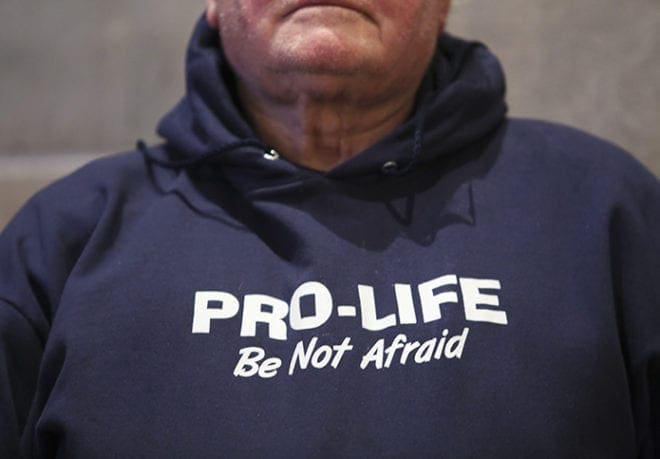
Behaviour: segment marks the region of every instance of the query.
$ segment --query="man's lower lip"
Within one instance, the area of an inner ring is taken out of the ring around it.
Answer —
[[[303,5],[297,8],[288,14],[293,14],[297,12],[315,8],[324,9],[326,8],[331,9],[340,9],[354,11],[359,12],[354,9],[344,5],[332,3],[313,3],[311,4]]]
[[[331,4],[315,4],[311,5],[308,5],[301,7],[294,11],[294,12],[311,9],[324,9],[328,8],[333,9],[337,9],[352,10],[352,9],[344,6]]]
[[[300,7],[288,14],[288,16],[292,16],[298,14],[303,15],[307,13],[311,15],[333,14],[332,12],[334,9],[336,13],[343,12],[345,13],[350,12],[363,16],[364,16],[364,13],[352,8],[340,5],[326,4],[314,4],[312,5],[307,5]]]

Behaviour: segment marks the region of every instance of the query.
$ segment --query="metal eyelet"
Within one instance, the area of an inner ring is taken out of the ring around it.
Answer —
[[[279,153],[276,150],[272,149],[268,152],[264,153],[263,157],[268,160],[274,161],[275,160],[279,159],[280,157]]]
[[[391,173],[399,169],[398,163],[394,161],[389,161],[385,163],[384,163],[382,167],[382,172],[385,173]]]

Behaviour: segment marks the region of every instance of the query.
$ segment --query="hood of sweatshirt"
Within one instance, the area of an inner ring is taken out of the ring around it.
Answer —
[[[210,164],[221,165],[223,175],[234,175],[232,182],[240,182],[239,188],[260,189],[303,181],[311,179],[365,179],[387,175],[406,175],[421,165],[459,152],[481,139],[501,123],[506,113],[504,76],[496,58],[480,43],[463,41],[446,34],[440,36],[434,58],[420,87],[414,112],[407,121],[387,136],[349,160],[324,173],[306,169],[270,153],[271,147],[261,142],[244,117],[235,99],[232,72],[224,56],[218,32],[201,18],[196,26],[188,48],[186,60],[186,95],[160,122],[157,133],[165,139],[164,146],[142,150],[150,160],[171,169],[184,170]]]

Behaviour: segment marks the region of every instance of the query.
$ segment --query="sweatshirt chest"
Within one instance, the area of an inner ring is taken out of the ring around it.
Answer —
[[[117,435],[158,448],[228,447],[234,453],[277,451],[284,454],[293,444],[314,455],[326,447],[337,453],[371,444],[375,456],[384,444],[401,452],[438,452],[441,444],[474,452],[470,437],[476,435],[499,451],[515,451],[492,436],[519,437],[519,419],[526,418],[526,439],[553,452],[556,439],[574,440],[577,431],[588,444],[606,432],[626,431],[626,385],[609,292],[597,272],[588,272],[593,260],[575,264],[584,269],[565,269],[575,253],[558,249],[535,230],[539,221],[520,222],[514,242],[500,243],[498,235],[516,228],[481,227],[479,223],[459,220],[437,226],[430,237],[416,241],[420,227],[373,216],[390,214],[387,208],[363,212],[373,219],[352,223],[373,237],[365,244],[295,208],[263,209],[273,225],[252,231],[212,219],[147,217],[96,260],[84,254],[62,297],[48,347],[64,352],[44,418],[56,419],[75,431],[92,433],[112,444]],[[600,422],[593,415],[604,411],[613,422]],[[158,436],[163,430],[173,434],[167,441]],[[584,253],[586,239],[574,245]],[[291,240],[281,239],[285,227]],[[273,248],[273,233],[281,246]],[[117,419],[131,420],[118,427]],[[498,422],[495,435],[489,424]],[[95,423],[81,422],[92,415]],[[456,424],[473,426],[470,432]]]
[[[124,343],[132,341],[144,345],[190,343],[204,347],[221,340],[223,365],[248,355],[247,348],[267,358],[266,347],[278,349],[281,369],[268,374],[293,373],[285,364],[297,348],[308,369],[314,354],[319,367],[338,366],[337,351],[351,346],[359,352],[339,352],[377,370],[416,359],[426,362],[428,353],[441,358],[451,352],[443,347],[450,341],[463,352],[452,352],[458,359],[481,334],[483,346],[508,348],[513,357],[533,346],[549,351],[554,358],[571,358],[571,352],[586,353],[617,345],[617,324],[609,278],[606,235],[592,232],[589,223],[578,218],[554,218],[551,210],[520,212],[515,220],[505,210],[476,212],[471,189],[465,187],[444,198],[422,196],[416,203],[406,198],[384,202],[345,199],[302,205],[278,202],[256,204],[247,219],[201,217],[178,201],[151,209],[144,216],[107,239],[92,240],[69,279],[54,324],[64,324],[66,337],[84,342]],[[365,357],[367,350],[401,336],[389,355]],[[319,351],[322,340],[334,352]],[[241,371],[235,366],[229,374]]]

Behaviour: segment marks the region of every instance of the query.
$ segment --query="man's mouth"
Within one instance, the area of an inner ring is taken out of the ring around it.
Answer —
[[[351,0],[297,0],[299,1],[292,2],[292,4],[285,12],[284,17],[289,16],[300,10],[313,7],[328,7],[343,8],[355,11],[365,16],[369,16],[368,12],[361,6],[359,1]]]

